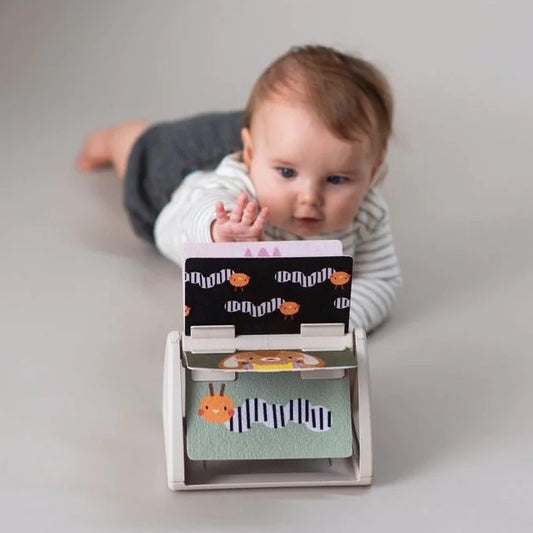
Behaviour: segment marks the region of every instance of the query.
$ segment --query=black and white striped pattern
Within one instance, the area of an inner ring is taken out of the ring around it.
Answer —
[[[250,301],[236,301],[232,300],[225,303],[224,307],[227,312],[240,312],[249,314],[254,317],[260,317],[278,310],[280,306],[284,301],[282,298],[277,298],[275,297],[268,301],[262,302],[261,304],[257,305]]]
[[[236,408],[233,417],[225,423],[226,428],[233,432],[243,433],[250,430],[253,423],[260,423],[271,429],[277,429],[285,427],[288,423],[292,422],[305,425],[308,430],[315,432],[325,432],[331,428],[332,420],[331,411],[323,406],[315,406],[306,399],[299,398],[290,400],[286,405],[270,404],[263,399],[253,398],[248,398],[241,406]]]
[[[336,298],[333,303],[335,308],[340,309],[344,309],[350,307],[350,299],[349,299],[345,297],[339,297],[341,298]]]
[[[213,273],[208,276],[204,276],[201,272],[185,272],[185,281],[194,284],[198,285],[204,289],[210,289],[216,285],[220,285],[228,281],[234,272],[230,269],[222,269],[218,272]]]
[[[333,268],[325,267],[324,268],[311,274],[306,276],[302,271],[280,271],[276,273],[275,278],[277,282],[282,283],[290,282],[298,284],[305,288],[310,287],[328,280],[335,271]]]

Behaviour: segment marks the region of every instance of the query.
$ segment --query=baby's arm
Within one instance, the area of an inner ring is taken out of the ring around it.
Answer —
[[[229,229],[247,225],[249,235],[239,240],[258,240],[263,228],[265,212],[251,223],[244,205],[249,197],[253,197],[252,183],[248,180],[240,177],[220,176],[213,172],[197,172],[188,176],[173,194],[170,201],[159,214],[154,227],[154,237],[157,248],[166,257],[182,266],[183,258],[182,254],[184,242],[213,243],[212,227],[218,224],[216,209],[217,204],[222,211],[226,206],[231,213],[221,212],[221,227],[226,226],[227,232],[224,236],[229,242]],[[237,221],[239,209],[241,213],[239,222]],[[237,240],[234,235],[232,240]]]
[[[383,322],[390,312],[394,301],[396,288],[401,285],[401,277],[397,257],[395,252],[388,214],[387,213],[372,230],[367,232],[358,244],[354,258],[350,321],[352,327],[361,327],[368,332],[374,329]]]

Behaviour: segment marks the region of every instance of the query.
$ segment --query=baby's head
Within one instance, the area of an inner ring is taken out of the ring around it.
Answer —
[[[246,108],[242,133],[243,147],[243,158],[255,187],[260,206],[269,208],[269,223],[303,237],[309,237],[346,228],[355,217],[384,157],[392,127],[392,95],[386,79],[373,65],[361,59],[346,55],[323,46],[307,46],[292,49],[272,63],[257,80]]]

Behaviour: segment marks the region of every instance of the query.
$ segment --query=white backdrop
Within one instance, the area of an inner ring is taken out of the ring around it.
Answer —
[[[533,290],[531,140],[533,69],[531,65],[533,3],[526,1],[493,2],[469,0],[427,1],[182,0],[178,1],[7,1],[0,3],[0,204],[3,257],[0,269],[1,364],[0,515],[11,531],[323,531],[334,526],[337,531],[530,531],[533,517],[528,497],[531,493],[532,408],[530,341]],[[120,183],[107,171],[82,176],[73,169],[77,150],[86,132],[127,118],[170,119],[202,111],[242,108],[254,79],[268,62],[294,44],[329,44],[376,62],[391,77],[397,104],[395,135],[390,152],[391,171],[384,188],[389,201],[405,283],[392,319],[371,338],[376,480],[372,489],[299,490],[174,494],[166,490],[160,420],[162,348],[167,331],[179,326],[179,275],[174,267],[133,236],[121,207]]]

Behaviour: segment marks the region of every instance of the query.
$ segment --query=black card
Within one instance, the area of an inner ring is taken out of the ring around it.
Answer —
[[[198,325],[235,325],[236,335],[265,334],[299,334],[301,323],[344,323],[346,333],[349,324],[351,281],[353,258],[346,256],[329,257],[281,257],[259,258],[188,258],[185,263],[185,333],[190,336],[190,327]]]

